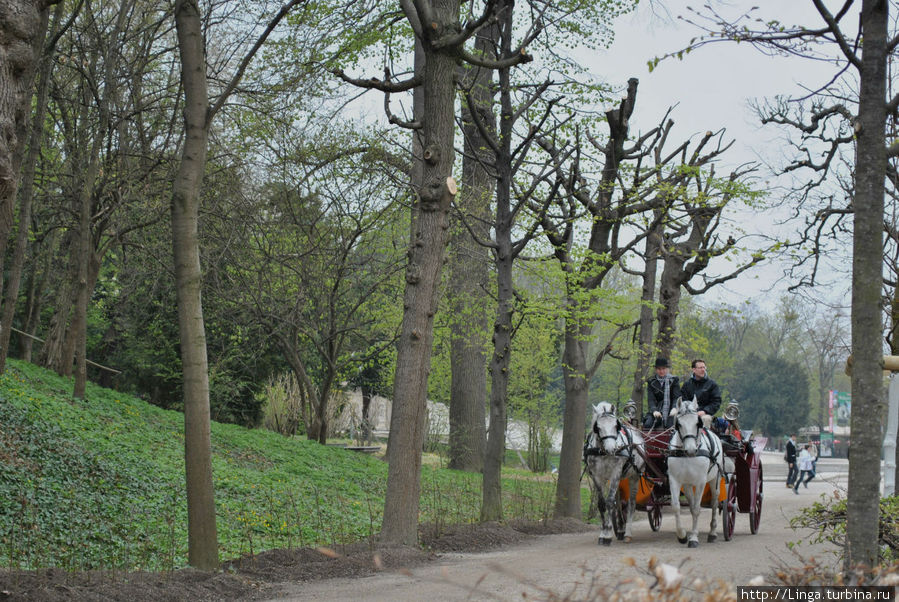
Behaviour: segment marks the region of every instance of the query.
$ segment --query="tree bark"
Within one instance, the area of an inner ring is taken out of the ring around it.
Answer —
[[[430,36],[421,41],[426,59],[422,70],[423,104],[421,137],[423,143],[422,186],[417,190],[404,298],[404,312],[398,344],[393,408],[388,449],[388,477],[381,537],[382,541],[411,545],[417,543],[421,455],[423,442],[427,387],[433,335],[433,317],[436,310],[441,271],[447,238],[449,208],[456,190],[451,177],[454,155],[454,57],[430,46]],[[457,23],[459,4],[452,0],[431,1],[433,22],[422,29],[438,36]]]
[[[206,75],[206,64],[200,12],[196,0],[176,0],[175,17],[185,98],[184,113],[185,138],[181,161],[173,184],[172,211],[172,229],[184,395],[185,429],[185,457],[188,521],[188,563],[202,570],[215,570],[219,564],[214,492],[212,475],[208,364],[201,295],[202,283],[198,235],[198,216],[200,189],[205,170],[208,136],[209,105]]]
[[[489,369],[491,381],[490,402],[490,418],[485,459],[481,510],[479,518],[483,521],[497,521],[503,519],[501,473],[505,450],[505,439],[507,423],[507,406],[512,347],[512,323],[514,296],[513,267],[514,260],[512,236],[515,218],[512,209],[512,191],[513,161],[512,146],[514,110],[512,102],[511,68],[507,67],[498,70],[500,97],[500,114],[498,142],[495,153],[495,167],[497,174],[496,203],[496,218],[494,222],[495,247],[494,254],[497,288],[497,307],[493,333],[493,351]],[[511,54],[513,3],[506,1],[499,8],[501,49],[502,57]]]
[[[574,462],[573,457],[580,454],[583,446],[588,390],[586,347],[586,338],[590,329],[584,328],[577,319],[566,319],[565,328],[565,343],[563,355],[563,375],[565,391],[565,400],[562,447],[560,459],[554,514],[557,518],[562,517],[580,518],[582,515],[580,490],[581,462]],[[569,315],[576,315],[577,309],[573,294],[569,292],[567,304],[574,311],[568,311]]]
[[[29,275],[24,312],[25,318],[23,331],[33,336],[35,335],[39,325],[39,318],[42,305],[42,300],[43,290],[49,266],[45,266],[38,276],[37,270],[32,270]],[[21,337],[22,360],[26,362],[32,362],[33,345],[34,339],[28,336]]]
[[[679,310],[679,304],[682,294],[681,286],[682,282],[681,262],[676,254],[668,254],[663,261],[663,268],[659,285],[659,307],[657,315],[658,327],[656,348],[661,357],[670,358],[674,347],[676,327],[676,320]]]
[[[650,376],[650,365],[653,348],[653,304],[655,299],[658,259],[660,247],[661,223],[647,237],[645,244],[644,258],[645,264],[643,276],[640,315],[638,328],[639,332],[638,343],[639,347],[631,398],[637,405],[638,414],[636,418],[639,424],[642,419],[642,412],[645,382]]]
[[[31,106],[33,79],[43,38],[48,3],[38,0],[0,0],[0,79],[0,273],[3,272],[7,244],[11,234],[26,132]]]
[[[38,363],[44,367],[53,370],[61,376],[71,376],[72,356],[68,351],[69,331],[69,321],[73,311],[75,293],[73,286],[77,271],[77,265],[74,258],[77,254],[73,247],[78,243],[72,232],[67,232],[62,247],[63,254],[69,257],[66,273],[56,279],[56,287],[57,291],[54,300],[54,312],[51,317],[44,343],[38,358]]]
[[[19,211],[18,228],[12,264],[9,271],[9,279],[5,291],[0,322],[0,374],[5,373],[11,334],[11,329],[17,303],[30,230],[36,164],[43,138],[43,126],[48,104],[50,75],[53,64],[50,56],[40,56],[39,83],[33,116],[31,122],[27,154],[24,159]],[[48,11],[42,11],[39,29],[40,35],[35,37],[42,43],[48,26],[49,15]],[[54,13],[54,32],[61,17],[64,4],[60,2],[56,6]]]
[[[887,33],[889,1],[884,0],[864,0],[862,4],[861,24],[863,43],[859,82],[860,88],[853,205],[854,210],[851,333],[853,364],[851,383],[853,406],[851,419],[852,443],[849,454],[849,475],[847,509],[847,540],[846,567],[861,563],[872,566],[878,561],[880,453],[880,439],[885,410],[882,381],[881,318],[882,247],[884,200],[884,180],[886,171],[885,128]]]
[[[449,468],[477,472],[483,470],[486,443],[485,410],[487,401],[486,348],[486,334],[488,327],[486,300],[489,272],[485,250],[474,239],[463,223],[455,223],[450,243],[449,309],[451,317],[451,383],[449,417]],[[458,207],[469,227],[483,239],[488,238],[494,180],[485,167],[492,162],[492,155],[471,114],[477,110],[480,121],[489,129],[496,129],[492,106],[492,70],[463,65],[461,78],[465,87],[471,89],[472,106],[462,105],[462,124],[465,153],[462,166],[462,187]],[[475,49],[492,59],[496,27],[478,36]]]

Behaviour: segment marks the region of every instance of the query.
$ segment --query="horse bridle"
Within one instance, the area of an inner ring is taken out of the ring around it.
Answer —
[[[696,440],[697,451],[696,456],[709,458],[710,464],[709,472],[717,462],[717,454],[714,454],[714,450],[712,445],[711,438],[707,437],[709,444],[708,451],[701,449],[700,436],[704,429],[701,430],[697,429],[697,434],[682,435],[679,427],[680,423],[680,416],[683,414],[678,414],[675,420],[674,428],[681,441],[681,449],[671,450],[679,453],[673,454],[668,454],[676,457],[684,454],[683,444],[687,439],[692,438]]]
[[[675,419],[675,429],[683,444],[687,439],[692,438],[697,440],[697,446],[699,446],[698,436],[699,432],[697,429],[697,434],[693,434],[683,435],[679,427],[680,425],[680,416],[683,414],[679,414]]]
[[[597,437],[597,448],[599,451],[597,455],[606,455],[602,443],[608,439],[613,439],[617,440],[622,432],[626,432],[622,427],[621,422],[614,413],[606,412],[599,416],[599,418],[610,416],[616,418],[616,424],[615,433],[611,435],[600,435],[599,430],[597,427],[597,421],[594,421],[593,426],[593,431]],[[628,446],[622,446],[617,448],[614,455],[619,451]]]

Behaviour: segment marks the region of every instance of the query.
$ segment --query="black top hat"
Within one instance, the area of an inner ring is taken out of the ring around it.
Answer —
[[[669,363],[667,359],[662,357],[658,357],[655,361],[655,368],[667,368],[669,367]]]

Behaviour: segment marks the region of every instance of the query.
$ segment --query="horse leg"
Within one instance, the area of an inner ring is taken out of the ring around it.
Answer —
[[[682,528],[680,514],[680,485],[676,479],[672,477],[669,470],[669,484],[671,504],[675,518],[676,526],[676,534],[677,538],[680,543],[687,543],[687,538],[686,534]]]
[[[685,487],[685,493],[689,504],[692,521],[692,527],[688,535],[688,547],[693,548],[698,547],[698,523],[701,507],[702,489],[704,489],[704,483],[702,486],[692,485]]]
[[[710,483],[712,514],[710,529],[707,540],[709,542],[715,542],[717,539],[717,525],[719,502],[718,502],[720,491],[720,475],[716,472],[716,476]]]
[[[612,520],[613,513],[617,511],[614,504],[618,503],[616,487],[617,483],[613,484],[609,482],[606,496],[604,499],[605,511],[603,514],[603,521],[600,539],[600,543],[607,546],[611,544],[612,539],[614,536],[614,526]]]
[[[605,479],[593,479],[597,490],[597,504],[601,520],[601,529],[600,536],[598,540],[598,544],[603,545],[611,545],[611,508],[608,500],[609,496],[603,493],[609,489],[604,487],[605,483]]]

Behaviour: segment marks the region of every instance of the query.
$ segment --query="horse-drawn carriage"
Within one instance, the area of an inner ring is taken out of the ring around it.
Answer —
[[[692,547],[698,545],[697,524],[701,507],[713,508],[708,541],[717,539],[717,518],[720,511],[724,538],[729,541],[733,536],[736,513],[749,513],[750,533],[755,534],[759,529],[763,498],[762,465],[755,440],[737,428],[738,406],[734,401],[725,410],[723,423],[717,434],[713,429],[701,428],[694,400],[679,400],[673,427],[662,430],[641,430],[630,425],[636,414],[635,404],[627,404],[622,412],[624,419],[618,417],[612,404],[605,402],[595,405],[591,430],[584,447],[585,472],[590,474],[594,497],[603,522],[599,543],[609,545],[612,531],[618,539],[630,540],[633,512],[638,509],[646,511],[650,527],[654,532],[661,528],[662,508],[667,505],[674,506],[678,540]],[[680,495],[685,497],[693,519],[691,530],[686,534],[680,524]]]

